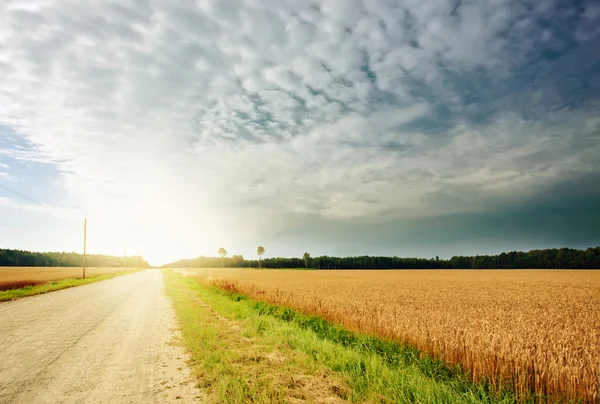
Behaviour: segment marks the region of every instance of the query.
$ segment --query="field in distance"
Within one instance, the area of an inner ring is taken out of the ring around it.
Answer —
[[[533,392],[551,399],[572,398],[594,403],[599,399],[600,357],[600,270],[396,270],[374,271],[353,270],[319,271],[256,270],[227,268],[203,269],[177,269],[178,272],[223,286],[233,282],[239,291],[257,299],[318,315],[351,329],[409,343],[452,364],[458,364],[477,380],[487,377],[495,384],[505,384],[524,397]]]
[[[9,282],[26,280],[39,281],[53,281],[70,278],[82,278],[82,267],[0,267],[0,282]],[[86,276],[93,277],[95,276],[123,271],[123,267],[112,267],[110,268],[86,268]]]

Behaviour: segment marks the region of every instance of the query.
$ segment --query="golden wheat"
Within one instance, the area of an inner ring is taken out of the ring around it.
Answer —
[[[410,344],[451,364],[458,364],[476,380],[488,378],[494,386],[508,385],[523,399],[534,393],[550,399],[577,399],[594,404],[599,401],[600,359],[600,271],[454,271],[265,271],[230,269],[185,269],[183,273],[209,279],[222,279],[236,282],[245,293],[271,303],[289,306],[308,313],[317,314],[351,329],[375,334]]]
[[[82,267],[0,267],[0,282],[5,282],[26,280],[45,281],[51,281],[72,278],[80,278],[82,275]],[[86,268],[86,276],[91,277],[99,275],[123,271],[123,268]]]

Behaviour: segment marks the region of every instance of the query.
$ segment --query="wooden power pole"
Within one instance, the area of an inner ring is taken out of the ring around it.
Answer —
[[[86,269],[86,238],[87,224],[87,220],[88,219],[84,218],[84,234],[83,253],[83,268],[82,266],[83,272],[83,276],[82,274],[83,279],[85,279]]]
[[[126,271],[126,244],[124,244],[124,262],[123,260],[124,264],[124,271]]]

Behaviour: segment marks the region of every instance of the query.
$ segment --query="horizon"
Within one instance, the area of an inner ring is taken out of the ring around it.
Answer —
[[[549,248],[543,249],[521,250],[504,251],[494,254],[482,254],[464,255],[456,254],[444,257],[440,256],[429,257],[417,256],[378,255],[367,254],[365,255],[354,255],[338,256],[325,254],[323,255],[314,255],[309,253],[311,259],[327,257],[332,258],[360,258],[364,257],[379,258],[391,258],[423,260],[449,261],[453,258],[462,257],[489,256],[500,256],[501,254],[520,253],[526,254],[536,251],[552,250],[569,249],[577,251],[585,251],[588,249],[593,249],[600,248],[600,246],[591,246],[584,248],[574,249],[569,247]],[[217,255],[202,255],[177,259],[160,265],[155,265],[148,261],[146,257],[140,256],[127,255],[127,258],[134,257],[140,258],[146,262],[153,268],[158,268],[173,264],[182,261],[191,261],[203,258],[220,260],[222,258]],[[0,246],[0,250],[10,250],[38,254],[71,254],[84,255],[80,252],[72,251],[34,251],[18,249],[7,249]],[[240,256],[245,261],[257,261],[257,257],[249,257],[233,252],[227,251],[226,259],[230,259],[236,256]],[[263,256],[260,260],[277,259],[302,259],[302,255],[297,256]],[[123,256],[98,253],[85,253],[89,256],[99,255],[118,258],[122,258]]]
[[[592,1],[520,2],[462,2],[287,0],[265,4],[254,1],[193,2],[137,1],[89,5],[51,0],[40,4],[6,0],[0,6],[6,24],[0,26],[0,193],[0,246],[12,249],[83,252],[83,219],[88,218],[88,252],[122,256],[124,247],[156,266],[187,257],[216,254],[220,246],[245,257],[254,257],[257,245],[265,246],[267,256],[300,256],[306,251],[315,256],[466,256],[562,247],[581,249],[600,244],[600,52],[600,5]]]

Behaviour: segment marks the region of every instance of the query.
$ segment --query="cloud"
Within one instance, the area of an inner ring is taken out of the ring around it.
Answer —
[[[10,181],[14,179],[14,177],[9,173],[10,167],[6,164],[0,162],[0,178],[2,178],[6,179]]]
[[[72,220],[81,217],[81,213],[75,210],[63,207],[46,204],[40,205],[26,202],[22,202],[14,198],[0,197],[0,207],[4,209],[17,210],[51,216],[59,219]]]
[[[385,218],[426,218],[442,215],[493,212],[516,201],[535,198],[539,188],[598,171],[598,59],[589,52],[599,43],[594,2],[577,9],[565,3],[496,1],[319,1],[289,0],[266,3],[257,0],[176,2],[148,0],[88,4],[51,0],[33,4],[7,0],[0,7],[6,21],[0,32],[0,122],[14,131],[12,137],[26,140],[24,148],[13,147],[0,150],[1,157],[53,165],[54,196],[103,223],[106,241],[116,231],[142,239],[152,250],[166,244],[177,254],[209,253],[220,243],[251,243],[268,229],[283,226],[283,218],[306,215],[339,224],[352,219],[378,222]]]
[[[14,180],[14,177],[9,173],[4,171],[0,171],[0,178],[2,178],[10,181]]]

